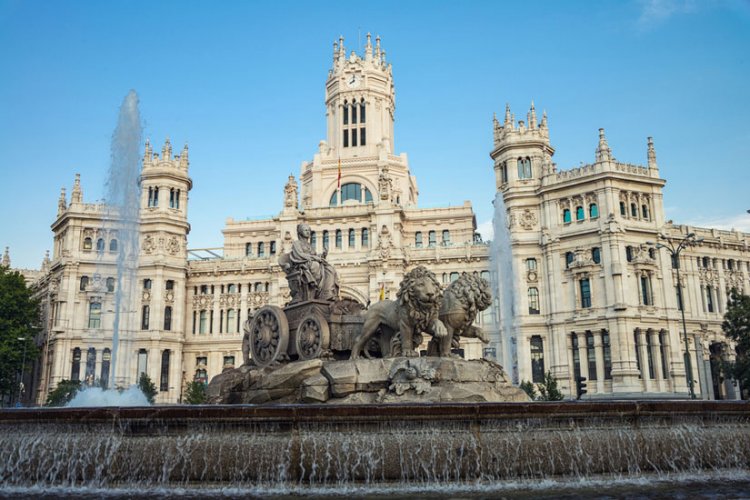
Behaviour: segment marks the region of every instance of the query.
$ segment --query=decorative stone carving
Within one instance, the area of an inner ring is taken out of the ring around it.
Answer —
[[[377,247],[379,254],[382,259],[386,259],[390,258],[392,245],[391,236],[389,231],[387,227],[383,225],[380,233]]]
[[[297,226],[298,240],[293,243],[291,252],[282,254],[279,259],[279,264],[286,274],[291,292],[293,303],[310,300],[316,300],[333,301],[337,299],[339,294],[339,285],[338,276],[334,268],[326,259],[327,249],[319,256],[309,242],[311,231],[309,225],[302,223]]]
[[[446,337],[448,332],[438,317],[442,296],[441,287],[434,274],[420,265],[405,275],[398,292],[396,301],[383,300],[371,305],[367,312],[362,330],[354,341],[351,352],[351,359],[357,359],[371,340],[375,338],[384,356],[391,355],[391,340],[399,334],[403,356],[411,357],[419,355],[414,351],[414,344],[421,343],[421,333],[426,332],[438,338]],[[376,337],[377,331],[381,334]]]
[[[392,179],[389,174],[389,169],[387,165],[384,165],[380,171],[378,182],[379,195],[381,200],[387,201],[391,200]]]
[[[166,248],[168,253],[172,255],[176,255],[181,252],[180,251],[180,244],[178,238],[175,236],[171,236],[173,237],[170,237],[167,243],[167,247]]]
[[[294,176],[290,174],[287,182],[284,188],[285,197],[284,200],[284,207],[289,208],[297,209],[298,205],[298,185],[296,181]]]
[[[531,230],[535,227],[537,223],[537,219],[534,213],[529,209],[524,209],[519,218],[519,223],[522,228],[526,230]]]
[[[142,249],[145,254],[151,254],[155,251],[157,247],[157,243],[155,239],[151,234],[148,234],[144,237]]]

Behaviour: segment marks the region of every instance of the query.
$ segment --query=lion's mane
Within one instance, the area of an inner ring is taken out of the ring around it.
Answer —
[[[446,305],[450,308],[455,308],[460,306],[466,314],[466,318],[467,324],[471,324],[476,317],[477,313],[486,309],[492,304],[492,296],[489,283],[484,279],[476,275],[463,272],[459,278],[448,286],[444,293]]]
[[[400,315],[408,314],[409,323],[412,325],[415,332],[421,332],[426,330],[429,324],[437,318],[442,300],[442,288],[435,275],[426,268],[422,266],[418,266],[406,274],[400,285],[399,291],[397,293],[397,301]],[[431,281],[434,285],[437,294],[429,304],[422,303],[414,298],[413,291],[421,281]]]

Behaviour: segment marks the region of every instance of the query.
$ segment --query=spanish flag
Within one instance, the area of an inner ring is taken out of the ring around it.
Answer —
[[[337,185],[337,189],[340,189],[341,185],[341,161],[339,156],[338,161],[338,174]]]
[[[379,296],[379,300],[381,300],[381,301],[385,299],[385,287],[384,283],[381,283],[380,293]]]

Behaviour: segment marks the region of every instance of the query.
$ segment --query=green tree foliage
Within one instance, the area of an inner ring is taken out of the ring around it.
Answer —
[[[56,407],[63,406],[73,399],[73,398],[81,387],[80,381],[62,380],[53,391],[49,393],[46,403],[46,406],[54,406]]]
[[[550,371],[545,374],[544,381],[538,385],[538,387],[540,394],[537,399],[541,401],[556,401],[563,400],[564,396],[558,387],[557,380],[552,375]]]
[[[538,396],[535,385],[530,381],[522,381],[519,386],[529,397],[532,401],[537,399]]]
[[[750,387],[750,296],[741,294],[734,288],[730,293],[728,304],[722,325],[722,329],[727,337],[735,341],[737,354],[736,361],[730,368],[730,372],[735,379],[739,381],[741,387],[746,389]]]
[[[144,371],[139,378],[138,385],[139,389],[143,392],[147,399],[148,399],[149,403],[154,404],[155,398],[157,394],[157,390],[155,385],[147,374]]]
[[[38,301],[32,298],[32,292],[25,284],[23,276],[19,272],[11,271],[6,267],[0,265],[0,395],[2,400],[12,396],[18,389],[19,375],[22,368],[27,373],[31,368],[38,352],[34,339],[39,330],[38,326],[40,315]]]
[[[190,404],[203,404],[207,402],[206,388],[205,384],[199,381],[193,381],[187,384],[185,395],[185,403]]]
[[[530,381],[523,381],[519,386],[533,401],[556,401],[563,400],[564,396],[558,387],[557,380],[552,375],[550,371],[545,374],[543,382],[535,384]],[[537,388],[539,392],[537,395]]]

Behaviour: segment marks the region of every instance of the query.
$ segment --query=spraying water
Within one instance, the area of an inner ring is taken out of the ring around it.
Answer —
[[[519,381],[515,321],[516,300],[515,293],[516,273],[514,268],[512,256],[510,234],[506,220],[506,209],[502,193],[498,191],[494,203],[494,209],[493,226],[494,234],[490,249],[491,271],[490,275],[494,294],[497,299],[500,317],[500,331],[491,336],[491,344],[498,347],[498,359],[502,365],[511,375],[513,383],[517,385]]]
[[[107,191],[105,224],[110,223],[117,227],[120,244],[117,260],[117,273],[115,295],[113,333],[113,341],[109,387],[115,387],[115,375],[117,371],[117,357],[119,348],[121,331],[126,331],[131,313],[136,310],[134,303],[139,252],[139,222],[140,190],[138,181],[140,173],[140,148],[142,136],[142,129],[138,105],[138,97],[135,91],[131,90],[124,99],[119,111],[118,122],[111,141],[111,162],[106,185]]]

